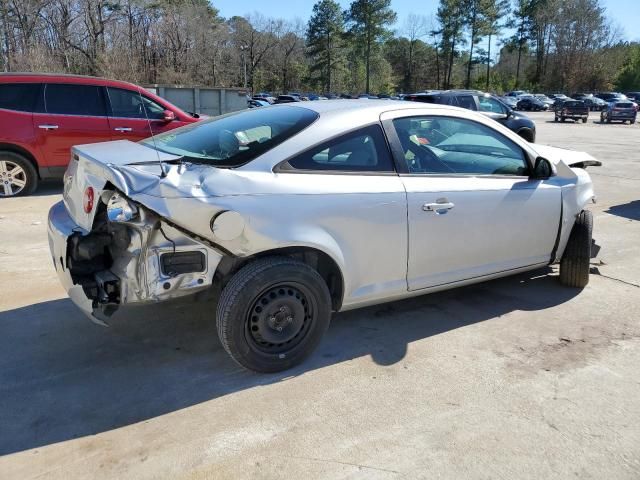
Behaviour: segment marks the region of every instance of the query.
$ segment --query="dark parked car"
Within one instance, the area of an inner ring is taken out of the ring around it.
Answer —
[[[621,93],[617,92],[600,92],[595,95],[596,97],[601,99],[608,103],[609,103],[613,101],[619,101],[626,100],[626,96]]]
[[[301,100],[299,96],[291,95],[279,95],[276,99],[274,103],[277,104],[289,103],[300,102]]]
[[[635,102],[640,104],[640,92],[627,92],[624,94],[628,97],[627,98]]]
[[[478,111],[502,124],[518,134],[523,138],[530,142],[535,142],[536,130],[534,122],[524,114],[518,113],[497,98],[493,96],[480,91],[462,90],[453,90],[449,91],[405,95],[405,100],[427,103],[432,103],[450,105],[465,108],[471,110]]]
[[[549,106],[537,98],[533,96],[527,96],[519,99],[516,105],[516,110],[537,111],[544,111],[548,110]]]
[[[574,120],[575,122],[582,121],[582,123],[586,123],[589,115],[589,110],[584,101],[569,99],[562,102],[557,102],[554,105],[555,116],[554,120],[564,122],[568,119]]]
[[[583,101],[590,111],[601,111],[607,106],[607,102],[597,97],[592,94],[586,93],[577,93],[572,96],[573,99]]]
[[[637,109],[634,103],[625,99],[624,101],[617,101],[609,103],[606,109],[601,112],[601,122],[611,123],[613,121],[620,121],[624,123],[628,121],[632,124],[636,123]]]

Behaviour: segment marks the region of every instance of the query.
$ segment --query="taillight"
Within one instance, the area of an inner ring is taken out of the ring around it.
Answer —
[[[84,193],[83,204],[85,213],[89,213],[93,210],[94,204],[94,189],[90,186],[88,187],[87,187]]]

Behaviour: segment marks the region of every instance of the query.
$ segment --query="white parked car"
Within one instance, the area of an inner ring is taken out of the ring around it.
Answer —
[[[119,307],[163,301],[215,287],[221,288],[216,321],[221,342],[233,359],[246,368],[264,372],[284,370],[299,363],[316,347],[329,324],[331,313],[433,292],[560,263],[560,282],[572,287],[583,287],[588,283],[592,220],[585,208],[595,197],[586,166],[600,164],[587,154],[533,144],[480,113],[454,107],[408,102],[367,102],[342,100],[291,104],[244,111],[210,119],[136,143],[122,141],[76,146],[64,179],[64,200],[52,207],[49,216],[50,247],[57,272],[71,299],[96,322],[105,322]]]

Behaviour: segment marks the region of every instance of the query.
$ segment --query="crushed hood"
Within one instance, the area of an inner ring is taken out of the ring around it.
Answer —
[[[593,156],[585,152],[564,149],[562,148],[537,144],[533,144],[532,147],[541,157],[545,158],[556,165],[562,162],[570,167],[576,167],[583,168],[587,166],[600,166],[601,162],[597,161]]]

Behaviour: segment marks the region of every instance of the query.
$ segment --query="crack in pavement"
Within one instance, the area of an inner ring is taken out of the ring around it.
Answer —
[[[590,269],[590,273],[595,275],[622,283],[626,285],[631,286],[638,288],[640,288],[640,284],[638,284],[621,279],[606,275],[600,272],[598,268],[596,267],[591,267]]]
[[[640,178],[636,178],[623,176],[619,175],[606,174],[593,172],[588,173],[592,176],[600,176],[614,178],[626,179],[627,180],[640,181]]]

